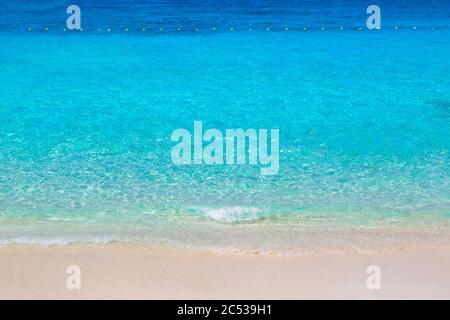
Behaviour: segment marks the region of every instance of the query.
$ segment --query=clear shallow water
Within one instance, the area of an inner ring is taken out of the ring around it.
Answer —
[[[9,7],[1,13],[0,58],[0,243],[27,242],[48,244],[87,241],[137,240],[198,246],[268,248],[355,246],[366,248],[371,234],[380,241],[389,243],[391,232],[402,231],[400,244],[448,239],[450,208],[449,150],[450,144],[450,33],[448,21],[449,7],[441,1],[418,10],[414,4],[395,3],[389,6],[382,25],[418,26],[418,30],[385,28],[375,32],[337,29],[341,23],[352,28],[365,24],[365,6],[358,5],[359,17],[353,3],[337,3],[337,10],[330,12],[324,4],[288,3],[275,8],[273,3],[263,2],[254,7],[246,7],[236,3],[198,7],[189,1],[182,7],[169,3],[140,4],[142,11],[118,1],[116,9],[95,7],[83,13],[84,33],[69,34],[51,29],[59,26],[59,6],[50,1],[41,4],[54,9],[43,12],[41,5],[24,10]],[[175,166],[170,160],[171,132],[178,128],[192,129],[194,120],[202,120],[205,128],[280,128],[280,172],[274,176],[261,176],[257,166]],[[225,31],[237,21],[248,26],[282,25],[280,21],[289,21],[294,30],[268,32],[263,29]],[[310,12],[306,21],[312,27],[327,24],[336,29],[301,31],[297,16]],[[223,30],[176,33],[176,27],[208,26],[216,23]],[[127,24],[131,32],[97,33],[96,28],[105,25],[117,27]],[[141,33],[130,29],[158,25],[162,23],[169,31]],[[50,26],[49,32],[25,32],[28,26],[41,30],[42,25]]]

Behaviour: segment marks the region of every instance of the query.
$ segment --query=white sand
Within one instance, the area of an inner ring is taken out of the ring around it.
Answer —
[[[339,298],[362,299],[397,298],[450,299],[450,248],[411,249],[395,253],[371,254],[349,254],[293,256],[239,255],[157,248],[126,244],[110,244],[106,245],[75,245],[55,247],[12,245],[0,248],[0,299],[22,298],[38,298],[42,299],[59,298],[67,299],[92,298],[109,299],[113,298],[162,299],[285,299],[313,298],[330,299]],[[66,286],[67,277],[66,270],[68,265],[78,265],[81,269],[81,290],[69,290]],[[366,285],[367,275],[366,270],[369,265],[378,265],[381,269],[381,290],[369,290]]]

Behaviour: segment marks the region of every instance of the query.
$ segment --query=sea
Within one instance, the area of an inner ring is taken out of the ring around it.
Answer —
[[[99,243],[120,242],[210,250],[280,254],[339,251],[390,250],[407,246],[450,245],[450,2],[446,0],[374,1],[216,0],[114,0],[44,1],[0,0],[0,245],[21,244],[60,245],[75,243]],[[182,128],[193,132],[194,121],[202,121],[204,130],[214,128],[224,132],[229,128],[279,130],[279,171],[273,175],[262,175],[259,165],[174,164],[171,157],[173,131]],[[66,23],[68,5],[79,5],[82,30],[70,30]],[[368,5],[380,7],[381,29],[367,29]]]

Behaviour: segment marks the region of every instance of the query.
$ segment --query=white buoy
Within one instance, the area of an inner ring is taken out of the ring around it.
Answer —
[[[234,31],[234,28],[230,28],[230,31]]]
[[[286,27],[283,29],[286,31],[290,30]]]

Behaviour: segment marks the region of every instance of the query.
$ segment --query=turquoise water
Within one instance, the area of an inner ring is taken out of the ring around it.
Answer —
[[[329,18],[327,31],[316,27],[320,19],[310,18],[311,30],[227,29],[237,21],[245,21],[247,25],[267,25],[261,17],[251,13],[226,14],[219,30],[149,32],[95,32],[98,25],[81,33],[34,30],[39,21],[5,26],[0,38],[0,244],[17,242],[50,244],[71,242],[148,241],[165,244],[224,247],[285,248],[350,245],[371,234],[384,243],[386,234],[402,231],[402,243],[419,243],[435,236],[448,244],[450,209],[450,31],[448,21],[448,7],[443,6],[434,20],[426,14],[388,20],[385,25],[401,25],[401,29],[387,28],[378,31],[354,30],[359,25],[351,15],[349,21]],[[280,170],[276,176],[261,176],[258,166],[176,166],[171,161],[171,133],[178,128],[193,129],[193,120],[202,120],[204,128],[278,128],[280,132]],[[294,21],[296,17],[283,11],[277,15],[266,14],[267,19]],[[211,19],[211,14],[197,19],[205,25]],[[130,21],[126,15],[117,17],[113,22]],[[340,30],[336,27],[342,22],[353,28]],[[170,27],[179,26],[164,15]],[[194,23],[183,21],[183,30]],[[30,24],[34,31],[25,31]]]

